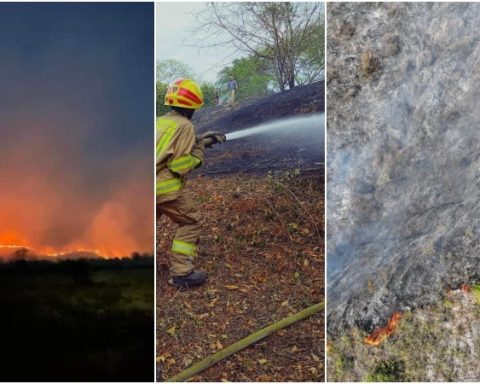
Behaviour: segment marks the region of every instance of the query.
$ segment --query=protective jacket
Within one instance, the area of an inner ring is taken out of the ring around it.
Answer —
[[[196,143],[194,127],[190,120],[175,111],[171,111],[157,120],[156,164],[156,192],[157,204],[178,198],[185,184],[185,175],[193,169],[198,168],[203,162],[205,146],[202,142]]]

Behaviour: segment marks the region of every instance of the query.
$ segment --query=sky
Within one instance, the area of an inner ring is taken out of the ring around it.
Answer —
[[[135,251],[147,252],[153,250],[154,57],[154,19],[153,5],[148,3],[0,3],[0,245],[24,245],[43,253],[64,252],[75,249],[95,249],[107,256],[123,256]]]
[[[196,47],[189,46],[192,42],[192,28],[197,21],[196,14],[207,6],[205,2],[186,3],[182,2],[171,3],[167,2],[156,3],[156,58],[157,62],[167,59],[176,59],[190,66],[193,70],[197,77],[196,80],[201,80],[213,82],[216,80],[217,73],[224,67],[231,63],[234,59],[240,57],[239,53],[235,53],[224,49],[204,48],[200,49]]]

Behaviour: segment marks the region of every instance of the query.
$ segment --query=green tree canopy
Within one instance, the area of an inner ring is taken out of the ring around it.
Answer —
[[[251,54],[250,56],[234,60],[232,65],[226,67],[219,72],[218,77],[218,86],[223,92],[227,84],[231,75],[234,77],[238,85],[236,97],[238,100],[256,96],[268,94],[275,84],[275,77],[271,74],[269,66],[265,59],[259,58]]]
[[[168,59],[157,62],[156,69],[156,81],[159,82],[169,84],[175,80],[179,78],[195,78],[194,73],[192,69],[187,65],[175,59]]]
[[[168,84],[157,81],[156,86],[156,116],[160,116],[168,112],[170,108],[164,105],[165,97],[168,86]]]

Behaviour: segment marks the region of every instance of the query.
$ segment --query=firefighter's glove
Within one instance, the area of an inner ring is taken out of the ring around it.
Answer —
[[[219,132],[215,131],[210,131],[201,135],[197,140],[198,141],[202,141],[206,148],[210,148],[211,147],[215,144],[222,143],[226,141],[226,136],[223,134]]]

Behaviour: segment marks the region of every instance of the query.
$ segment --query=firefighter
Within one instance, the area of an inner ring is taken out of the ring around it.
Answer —
[[[171,107],[171,111],[157,120],[156,165],[156,203],[157,219],[162,215],[166,215],[178,225],[171,247],[170,268],[170,276],[169,283],[178,288],[187,288],[202,284],[207,279],[207,272],[194,269],[194,260],[197,255],[197,246],[201,229],[201,216],[193,203],[183,192],[185,184],[185,175],[192,170],[199,167],[203,162],[205,147],[225,141],[225,136],[217,132],[208,132],[197,138],[191,120],[195,110],[203,106],[204,102],[202,91],[196,83],[189,79],[179,79],[169,86],[165,99],[165,105]]]

